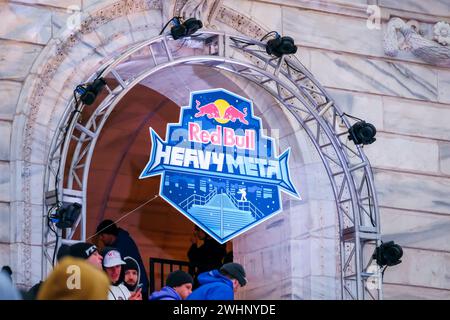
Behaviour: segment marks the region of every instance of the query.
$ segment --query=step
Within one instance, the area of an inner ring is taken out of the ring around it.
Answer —
[[[224,223],[224,227],[227,228],[234,230],[235,229],[244,227],[254,222],[254,221],[245,220],[235,221],[226,221],[225,219]],[[220,219],[205,219],[204,217],[197,215],[193,214],[193,215],[196,219],[201,220],[203,224],[207,225],[209,227],[216,227],[214,226],[220,227],[220,223],[221,223]]]
[[[188,210],[194,210],[192,209],[198,210],[202,210],[210,212],[216,213],[220,212],[220,207],[203,206],[195,205]],[[242,210],[237,210],[244,215],[247,214],[251,214],[251,212],[250,211]],[[224,208],[224,212],[229,212],[234,211],[227,208]]]
[[[206,219],[221,219],[220,215],[219,213],[215,213],[211,214],[211,212],[206,210],[200,210],[192,209],[194,210],[189,210],[189,213],[196,216],[201,216]],[[236,216],[231,217],[227,215],[226,211],[225,210],[224,220],[227,221],[245,221],[249,223],[250,223],[256,220],[251,216],[251,214],[250,213],[246,213],[241,216],[237,218]]]
[[[224,221],[224,227],[232,229],[240,228],[248,225],[252,223],[254,221],[234,221],[232,222]],[[194,217],[202,221],[202,223],[208,226],[220,226],[220,220],[210,220],[202,219],[202,217],[200,216],[195,216],[194,214]]]
[[[233,203],[231,199],[229,199],[227,195],[221,194],[217,194],[219,195],[215,195],[207,204],[207,205],[212,206],[217,206],[221,207],[222,206],[231,208],[235,208],[236,207]]]

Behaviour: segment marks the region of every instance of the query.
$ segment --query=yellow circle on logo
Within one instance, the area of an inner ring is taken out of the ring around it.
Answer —
[[[231,120],[225,119],[224,120],[224,116],[226,111],[230,105],[229,104],[226,100],[220,99],[219,99],[214,102],[214,103],[217,107],[219,111],[220,118],[214,118],[216,121],[222,124],[225,124]]]

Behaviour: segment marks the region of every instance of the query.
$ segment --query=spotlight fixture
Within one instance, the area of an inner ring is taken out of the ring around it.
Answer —
[[[394,243],[394,241],[390,241],[386,243],[383,243],[378,247],[375,250],[373,257],[376,261],[378,265],[382,267],[387,266],[393,266],[403,262],[399,259],[403,256],[403,251],[400,245]]]
[[[194,18],[190,18],[185,21],[182,22],[182,19],[179,17],[175,17],[171,20],[174,25],[171,29],[171,34],[174,40],[181,38],[190,36],[203,27],[202,21],[199,20]]]
[[[80,204],[76,203],[64,203],[56,212],[55,216],[52,220],[57,223],[56,224],[56,228],[57,227],[61,229],[66,228],[72,228],[74,224],[77,220],[80,214],[81,209],[82,207]]]
[[[97,96],[101,91],[106,84],[106,81],[102,78],[97,78],[91,83],[82,85],[78,85],[75,90],[80,96],[80,99],[84,104],[89,105],[93,104]]]
[[[375,126],[362,120],[361,120],[352,125],[348,131],[349,135],[348,138],[353,141],[357,145],[361,144],[366,145],[370,144],[376,141],[376,139],[374,138],[376,134],[376,130]]]
[[[294,39],[292,37],[286,36],[281,37],[277,32],[272,32],[263,37],[263,39],[268,35],[272,33],[275,33],[275,38],[268,41],[266,47],[266,52],[270,55],[274,55],[277,57],[281,57],[282,55],[289,54],[294,54],[297,52],[297,48],[294,43]]]

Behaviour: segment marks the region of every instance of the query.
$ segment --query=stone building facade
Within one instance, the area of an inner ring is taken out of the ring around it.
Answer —
[[[0,1],[0,17],[4,26],[0,31],[0,232],[0,265],[10,264],[14,271],[14,281],[20,286],[29,287],[40,279],[42,233],[43,175],[49,145],[57,124],[75,86],[94,72],[101,62],[135,44],[157,35],[165,22],[175,15],[200,17],[207,27],[257,38],[272,30],[292,36],[298,46],[298,57],[345,111],[373,123],[378,129],[377,142],[366,148],[374,173],[381,214],[382,240],[394,240],[402,245],[404,253],[403,263],[386,271],[384,282],[384,298],[450,299],[450,159],[450,57],[447,50],[450,46],[450,26],[446,37],[446,23],[450,23],[450,0],[422,0],[254,0],[142,0],[132,1],[50,0],[28,1]],[[321,230],[321,221],[315,221],[311,213],[307,222],[292,214],[259,227],[234,241],[236,258],[246,266],[252,275],[252,284],[241,294],[241,298],[284,299],[339,298],[338,288],[329,292],[330,284],[326,276],[335,272],[335,265],[327,263],[327,253],[322,254],[320,242],[314,242],[314,229]],[[307,272],[296,273],[296,263],[307,260],[310,267]],[[327,207],[318,206],[316,217],[323,217]],[[417,31],[416,39],[408,31],[413,29]]]

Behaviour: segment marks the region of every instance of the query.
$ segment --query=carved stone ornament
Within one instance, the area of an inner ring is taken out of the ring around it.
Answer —
[[[209,25],[213,19],[214,14],[217,8],[220,4],[222,0],[177,0],[177,1],[174,7],[175,11],[175,15],[183,17],[185,19],[191,18],[195,18],[201,20],[205,27]]]
[[[449,45],[450,43],[450,24],[442,21],[437,23],[434,27],[434,39],[438,42],[443,45]]]
[[[384,39],[384,50],[386,55],[393,57],[397,56],[400,50],[409,51],[416,56],[430,64],[442,66],[446,67],[450,67],[450,46],[447,46],[450,38],[450,24],[443,22],[438,22],[434,27],[434,35],[433,40],[423,35],[423,30],[420,30],[420,25],[416,21],[412,21],[405,23],[401,18],[392,18],[388,23],[387,30]]]

